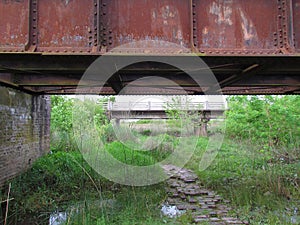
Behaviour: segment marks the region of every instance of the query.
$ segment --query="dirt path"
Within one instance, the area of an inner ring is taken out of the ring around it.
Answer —
[[[208,190],[201,186],[200,182],[198,178],[191,170],[183,169],[170,165],[168,165],[163,168],[171,177],[167,182],[169,184],[167,189],[168,193],[168,197],[167,202],[170,206],[176,206],[180,210],[187,210],[191,212],[193,219],[195,223],[200,223],[207,222],[210,224],[218,225],[237,224],[250,224],[246,221],[242,221],[236,218],[228,216],[228,213],[231,209],[229,205],[230,202],[223,199],[218,195],[212,191]]]

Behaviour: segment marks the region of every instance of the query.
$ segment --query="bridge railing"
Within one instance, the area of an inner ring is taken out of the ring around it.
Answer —
[[[102,106],[109,111],[162,111],[174,109],[179,110],[225,110],[227,109],[227,105],[223,102],[210,102],[206,101],[202,102],[193,102],[178,104],[171,102],[150,102],[152,101],[146,102],[111,102],[109,101]]]

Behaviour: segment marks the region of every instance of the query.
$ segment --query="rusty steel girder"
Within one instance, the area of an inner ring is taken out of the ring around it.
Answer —
[[[188,54],[195,54],[202,58],[214,72],[223,92],[227,94],[269,94],[300,93],[300,68],[299,64],[300,44],[300,0],[253,0],[249,1],[239,0],[88,0],[0,0],[0,83],[35,93],[72,93],[81,76],[92,61],[105,53],[122,54],[126,56],[139,55],[174,56],[184,56]],[[159,76],[163,74],[157,63],[155,70],[139,65],[129,71],[122,73],[122,79],[113,79],[106,85],[109,90],[104,93],[117,94],[119,90],[115,86],[124,87],[133,80],[143,75],[142,70],[149,76],[151,71]],[[192,90],[198,89],[187,76],[182,75],[175,78],[171,68],[167,77],[177,79],[179,84]],[[149,89],[141,88],[140,93],[156,93]],[[73,63],[60,64],[59,59],[63,61],[72,58]],[[179,51],[174,45],[183,47],[184,51]],[[201,90],[191,91],[191,94],[201,93]]]

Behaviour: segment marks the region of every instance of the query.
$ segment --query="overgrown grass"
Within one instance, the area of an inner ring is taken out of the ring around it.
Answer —
[[[78,207],[79,211],[70,216],[69,224],[126,224],[162,224],[163,220],[160,216],[160,209],[159,204],[165,197],[164,187],[162,183],[157,185],[145,187],[120,187],[117,193],[110,197],[109,201],[101,201],[104,203],[94,202],[86,203],[83,205]]]
[[[136,188],[115,184],[98,175],[89,166],[83,159],[81,153],[76,151],[66,152],[57,151],[38,160],[31,169],[12,181],[11,198],[9,216],[9,224],[22,224],[21,221],[37,221],[41,224],[48,222],[49,214],[56,210],[65,211],[70,215],[66,224],[165,224],[189,224],[190,219],[188,214],[180,218],[172,220],[160,216],[160,205],[166,199],[165,185],[161,184],[145,187]],[[199,161],[208,142],[208,138],[199,138],[194,156],[186,166],[195,171],[205,186],[215,191],[226,199],[230,200],[233,207],[232,214],[248,221],[252,224],[291,224],[289,219],[293,216],[294,208],[300,205],[299,179],[300,175],[299,152],[295,150],[266,149],[253,145],[247,145],[242,142],[236,143],[232,140],[226,139],[214,162],[206,171],[198,172]],[[124,163],[138,165],[147,165],[159,161],[164,157],[159,148],[153,151],[146,152],[134,151],[123,144],[115,141],[106,145],[107,150],[116,158]],[[177,142],[176,138],[169,137],[168,142]]]
[[[238,143],[228,139],[224,143],[212,165],[206,170],[202,172],[198,171],[198,164],[207,143],[207,139],[200,139],[194,156],[188,165],[188,167],[196,171],[204,185],[218,192],[231,202],[234,207],[234,212],[240,217],[247,220],[252,224],[290,224],[289,220],[292,216],[294,209],[300,205],[300,191],[299,187],[300,183],[300,155],[299,151],[293,150],[263,149],[259,146],[249,145],[242,142]]]
[[[144,221],[143,224],[162,224],[162,219],[160,216],[160,204],[166,197],[166,193],[164,187],[164,183],[146,187],[136,187],[122,186],[111,182],[102,177],[92,170],[83,159],[79,152],[55,152],[39,159],[30,170],[18,177],[12,181],[11,195],[11,199],[9,210],[8,224],[47,224],[48,222],[50,213],[56,211],[66,211],[69,215],[68,224],[80,224],[84,225],[97,224],[140,224],[140,221]],[[113,143],[109,151],[116,152],[120,144]],[[139,154],[138,159],[143,161],[148,160],[150,156]],[[122,154],[115,154],[115,156],[122,157]],[[119,159],[125,161],[124,157]]]
[[[229,138],[225,140],[214,162],[205,171],[199,172],[199,162],[208,143],[208,138],[199,138],[194,156],[186,166],[196,172],[205,186],[217,192],[226,199],[230,200],[233,207],[232,214],[250,222],[250,224],[290,224],[295,208],[300,206],[300,158],[298,134],[298,105],[293,101],[292,113],[286,113],[283,107],[276,108],[276,103],[272,104],[270,109],[268,101],[263,103],[258,99],[254,99],[251,106],[242,110],[231,110],[229,117]],[[89,225],[104,224],[190,224],[191,218],[188,213],[180,218],[172,220],[160,216],[160,205],[166,199],[165,184],[160,184],[136,188],[115,184],[100,176],[85,162],[81,153],[77,149],[71,116],[73,100],[60,98],[53,98],[53,110],[51,126],[52,134],[52,141],[51,145],[52,153],[38,160],[30,170],[13,180],[10,196],[11,200],[9,205],[8,224],[48,224],[49,214],[55,211],[66,211],[69,215],[67,224]],[[113,126],[105,120],[102,107],[97,107],[97,115],[94,119],[97,126],[95,137],[101,136],[101,140],[106,151],[119,161],[130,165],[143,166],[150,165],[161,161],[170,155],[181,139],[177,136],[183,135],[186,140],[180,148],[190,148],[191,138],[187,137],[194,131],[188,129],[182,133],[181,127],[173,121],[168,122],[171,128],[166,132],[157,126],[157,130],[153,129],[147,120],[138,122],[143,129],[134,129],[131,136],[122,125],[118,129],[116,134]],[[277,132],[281,126],[281,116],[276,116],[276,127],[274,127],[274,120],[270,113],[277,115],[291,115],[290,120],[285,120],[281,132]],[[242,104],[247,105],[247,99],[243,98],[234,105],[239,109]],[[225,131],[215,124],[209,133]],[[8,189],[4,189],[0,196],[0,200],[6,199]],[[87,140],[87,147],[94,144]],[[95,106],[90,101],[86,106]],[[262,115],[260,108],[265,109]],[[88,114],[86,118],[94,118]],[[264,125],[261,121],[268,121]],[[237,136],[240,140],[233,139]],[[251,133],[252,129],[257,132]],[[92,153],[97,152],[94,148]]]

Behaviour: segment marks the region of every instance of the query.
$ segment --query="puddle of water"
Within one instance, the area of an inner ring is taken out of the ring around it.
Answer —
[[[49,221],[49,225],[59,225],[63,224],[67,221],[67,217],[68,217],[66,212],[54,212],[56,213],[52,213],[50,216]]]
[[[88,207],[90,209],[92,208],[98,210],[100,213],[101,209],[105,209],[110,209],[109,208],[113,210],[118,207],[116,206],[116,201],[111,199],[107,199],[109,200],[98,200],[94,201],[82,202],[73,205],[69,207],[68,208],[65,212],[62,212],[56,211],[51,214],[49,220],[49,225],[61,225],[65,224],[68,220],[72,220],[73,217],[79,215],[84,212],[83,211],[84,207]]]
[[[179,210],[176,206],[172,206],[164,204],[161,209],[161,211],[162,215],[166,216],[170,218],[174,218],[180,216],[186,212],[183,210]]]
[[[291,223],[294,224],[300,224],[300,215],[298,215],[298,213],[299,209],[296,207],[295,207],[293,212],[293,216],[291,218]]]

